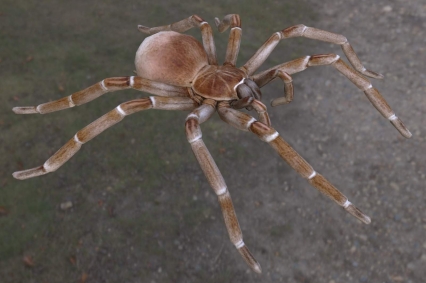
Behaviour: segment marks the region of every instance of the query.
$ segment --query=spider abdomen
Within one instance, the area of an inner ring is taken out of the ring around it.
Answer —
[[[193,80],[201,69],[208,64],[208,59],[202,44],[193,37],[175,32],[171,31],[163,31],[150,36],[143,41],[136,53],[135,64],[137,75],[150,80],[167,83],[172,85],[190,87]]]
[[[245,73],[239,69],[231,66],[223,65],[225,66],[208,65],[203,68],[199,73],[195,79],[193,83],[192,89],[199,95],[205,98],[209,98],[217,100],[229,100],[238,99],[238,97],[235,89],[238,84],[242,82],[246,77]]]

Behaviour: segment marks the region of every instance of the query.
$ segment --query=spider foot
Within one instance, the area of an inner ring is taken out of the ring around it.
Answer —
[[[26,106],[24,107],[15,107],[11,110],[16,114],[35,114],[40,113],[36,110],[38,109],[34,106]]]
[[[150,34],[150,30],[151,28],[143,26],[144,25],[138,25],[138,30],[143,33],[148,34]]]
[[[374,72],[370,70],[364,69],[364,70],[360,72],[362,74],[368,77],[370,77],[376,79],[383,79],[384,77],[385,76],[379,73]]]
[[[392,116],[388,118],[393,126],[406,138],[410,138],[412,135],[411,133],[406,127],[403,123],[396,115],[392,115]]]
[[[252,270],[259,274],[262,272],[260,265],[257,261],[253,256],[247,247],[243,243],[243,246],[239,248],[238,249],[239,252],[248,265],[252,268]]]
[[[371,221],[370,217],[365,214],[359,209],[350,202],[348,201],[346,201],[346,202],[343,206],[345,210],[355,217],[361,221],[366,224],[370,224],[371,222]]]
[[[215,17],[215,24],[219,31],[219,32],[223,33],[222,32],[226,31],[226,30],[229,26],[230,25],[226,26],[223,22],[224,21],[220,21],[219,18]]]
[[[236,27],[241,29],[241,23],[239,15],[235,14],[229,14],[224,17],[222,21],[217,18],[216,16],[215,20],[215,24],[219,31],[221,33],[225,31],[230,27],[232,28]]]
[[[41,166],[21,171],[17,171],[12,174],[14,178],[21,180],[22,180],[38,176],[43,175],[48,173],[44,167],[45,166]]]

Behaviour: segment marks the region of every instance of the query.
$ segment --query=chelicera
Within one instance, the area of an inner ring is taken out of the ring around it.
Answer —
[[[259,89],[277,77],[284,82],[284,96],[273,100],[272,106],[288,103],[293,100],[293,88],[291,75],[313,66],[331,65],[339,71],[364,92],[376,109],[395,126],[404,137],[408,138],[412,135],[365,76],[379,79],[383,76],[364,68],[347,39],[341,35],[301,25],[293,26],[273,34],[241,68],[235,66],[242,34],[240,18],[236,13],[224,17],[222,21],[216,18],[215,23],[221,33],[231,27],[224,65],[218,66],[211,26],[196,15],[170,25],[151,28],[139,26],[140,31],[151,35],[143,41],[136,54],[135,64],[137,76],[108,78],[88,88],[61,99],[36,106],[12,108],[16,114],[48,113],[72,107],[86,103],[108,92],[131,88],[153,94],[154,96],[125,102],[81,130],[41,166],[13,173],[14,178],[25,179],[55,171],[68,160],[87,142],[128,115],[147,109],[176,110],[191,111],[187,117],[185,125],[187,138],[198,161],[208,181],[218,197],[230,239],[249,266],[256,272],[261,273],[261,267],[245,245],[228,188],[214,160],[203,142],[200,125],[217,112],[222,120],[240,130],[251,132],[274,148],[283,159],[315,188],[330,198],[352,215],[366,224],[370,223],[370,218],[353,205],[349,200],[326,179],[318,173],[272,128],[266,107],[261,101],[262,95]],[[254,74],[280,41],[291,37],[304,37],[332,43],[340,45],[353,68],[348,65],[337,55],[333,54],[306,56],[271,68],[258,74]],[[202,35],[202,44],[193,37],[181,33],[198,26]],[[238,110],[244,108],[257,112],[258,120],[249,115]]]

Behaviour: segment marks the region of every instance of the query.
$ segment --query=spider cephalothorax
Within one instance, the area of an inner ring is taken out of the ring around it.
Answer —
[[[218,67],[214,42],[210,25],[195,15],[170,25],[151,28],[139,26],[140,31],[152,35],[144,40],[137,52],[135,61],[137,76],[108,78],[88,88],[61,99],[36,106],[16,107],[12,110],[18,114],[47,113],[72,107],[86,103],[108,92],[131,88],[157,95],[123,103],[81,130],[41,166],[13,173],[14,178],[24,179],[42,175],[56,170],[70,158],[87,142],[128,115],[147,109],[178,110],[192,111],[187,117],[185,125],[187,138],[198,161],[210,184],[217,195],[221,206],[226,226],[231,240],[249,266],[256,272],[261,272],[260,266],[251,254],[244,242],[228,189],[220,172],[202,139],[200,125],[217,112],[222,120],[238,129],[254,133],[257,137],[271,145],[285,161],[313,186],[333,200],[351,214],[366,224],[370,223],[370,218],[353,205],[348,199],[327,180],[313,169],[271,126],[266,106],[260,101],[262,97],[260,88],[275,78],[281,79],[284,83],[284,97],[277,98],[272,101],[272,106],[288,103],[293,99],[293,88],[291,75],[312,66],[329,65],[334,67],[364,92],[371,102],[381,114],[391,122],[404,137],[409,138],[411,135],[380,94],[364,76],[382,78],[380,74],[375,73],[364,68],[348,41],[344,36],[301,25],[293,26],[273,34],[240,69],[235,66],[240,44],[242,30],[239,15],[232,14],[224,17],[222,21],[216,18],[215,23],[221,33],[231,26],[230,35],[224,64]],[[271,53],[279,41],[290,37],[306,37],[340,45],[354,69],[342,61],[338,55],[332,54],[307,56],[279,65],[257,74],[255,72]],[[180,33],[197,26],[201,30],[203,45],[193,37]],[[258,120],[247,114],[236,110],[243,108],[257,111]]]
[[[247,77],[245,72],[229,64],[221,66],[215,65],[209,65],[208,58],[202,45],[193,37],[172,31],[162,31],[151,36],[144,40],[136,54],[136,70],[137,76],[160,82],[169,83],[180,86],[189,87],[198,95],[205,99],[208,98],[218,101],[226,100],[235,100],[239,98],[236,91],[236,87],[244,82]]]

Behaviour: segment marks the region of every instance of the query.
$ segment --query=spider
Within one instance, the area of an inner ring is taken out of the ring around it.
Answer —
[[[341,35],[303,25],[295,25],[273,34],[241,68],[235,66],[239,50],[242,32],[240,17],[236,14],[228,14],[221,21],[215,17],[215,23],[220,33],[230,28],[230,32],[224,65],[218,66],[215,47],[211,26],[199,16],[195,15],[170,25],[150,28],[138,25],[139,31],[151,35],[144,40],[137,51],[135,61],[137,76],[107,78],[85,89],[55,101],[33,106],[12,108],[18,114],[48,113],[73,107],[86,103],[108,92],[132,88],[156,95],[123,103],[81,130],[41,166],[13,173],[16,179],[26,179],[55,171],[67,161],[87,142],[128,115],[147,109],[176,110],[191,111],[185,122],[186,136],[196,158],[209,183],[218,197],[227,230],[231,241],[248,265],[257,273],[261,273],[261,267],[244,242],[228,188],[214,160],[203,142],[200,124],[206,121],[217,111],[223,121],[240,130],[251,132],[271,146],[285,161],[314,187],[334,201],[352,215],[367,225],[371,222],[370,218],[362,212],[325,178],[310,166],[279,134],[271,125],[266,106],[261,101],[262,95],[259,89],[277,77],[284,82],[284,96],[273,100],[271,105],[276,106],[291,102],[293,98],[293,87],[291,75],[302,71],[311,66],[331,65],[363,91],[374,106],[407,139],[412,135],[392,110],[379,92],[364,76],[381,79],[383,75],[367,70],[361,63],[347,39]],[[353,68],[349,66],[335,54],[325,54],[302,57],[276,66],[262,72],[254,74],[281,40],[295,37],[304,37],[340,45],[343,51]],[[181,33],[195,27],[199,28],[202,35],[202,44],[194,38]],[[258,120],[239,110],[244,108],[257,112]]]

